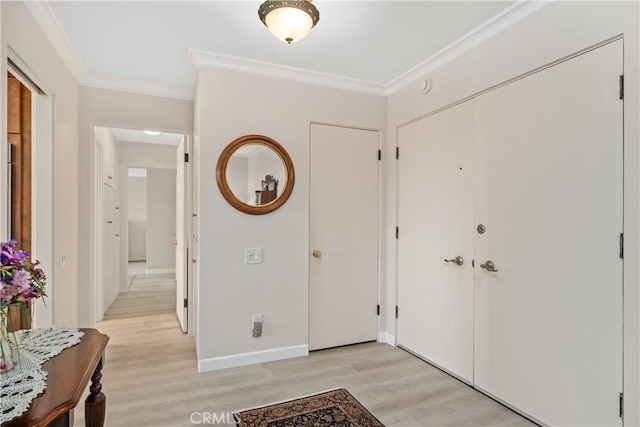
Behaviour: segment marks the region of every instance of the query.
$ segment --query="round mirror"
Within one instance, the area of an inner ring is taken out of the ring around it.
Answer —
[[[277,209],[284,204],[292,192],[295,174],[292,162],[288,154],[281,145],[272,139],[261,135],[246,135],[231,142],[223,151],[218,160],[216,171],[216,175],[218,186],[224,198],[235,208],[245,213],[256,215],[269,213]]]

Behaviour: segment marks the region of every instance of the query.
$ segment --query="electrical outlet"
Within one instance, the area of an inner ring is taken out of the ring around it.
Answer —
[[[262,334],[263,319],[263,315],[261,314],[254,314],[252,317],[252,336],[255,337],[260,337]]]

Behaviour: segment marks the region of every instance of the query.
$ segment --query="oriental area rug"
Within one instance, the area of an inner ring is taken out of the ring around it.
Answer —
[[[305,397],[299,398],[284,402],[233,413],[238,427],[311,427],[315,426],[356,427],[384,427],[384,425],[379,421],[345,389],[337,389]]]

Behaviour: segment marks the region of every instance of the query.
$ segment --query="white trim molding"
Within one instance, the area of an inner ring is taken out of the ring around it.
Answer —
[[[487,40],[515,25],[557,0],[519,0],[501,12],[467,33],[409,70],[385,84],[354,79],[336,75],[262,61],[221,54],[195,49],[188,49],[187,60],[197,67],[213,68],[254,74],[336,89],[379,96],[388,96],[392,94],[432,72],[454,61]],[[47,1],[24,1],[26,6],[55,48],[80,85],[105,89],[172,98],[190,100],[194,100],[194,92],[192,88],[177,87],[147,82],[91,75],[85,67],[55,13]]]
[[[188,49],[187,60],[196,67],[220,69],[259,75],[291,81],[342,90],[379,96],[386,96],[385,85],[310,70],[228,55],[219,54],[195,49]]]
[[[379,335],[378,342],[381,343],[388,344],[392,346],[396,346],[396,339],[395,335],[384,332],[380,332]]]
[[[189,88],[176,87],[147,82],[98,76],[89,74],[53,9],[48,1],[24,1],[25,5],[31,14],[73,75],[79,85],[83,86],[148,95],[188,100],[193,100],[193,89]]]
[[[43,31],[56,50],[79,84],[87,75],[87,70],[73,46],[51,6],[48,1],[25,1],[24,4]]]
[[[309,352],[309,345],[299,345],[297,346],[285,347],[265,350],[254,352],[245,353],[198,360],[198,369],[199,373],[255,364],[299,357],[308,356]]]
[[[187,100],[193,100],[193,89],[177,87],[142,81],[138,81],[98,76],[88,75],[79,83],[83,86],[118,91],[147,95]]]
[[[415,66],[386,84],[386,96],[390,95],[416,81],[456,60],[481,44],[531,16],[554,2],[556,0],[519,0],[513,4],[472,30],[468,32]]]

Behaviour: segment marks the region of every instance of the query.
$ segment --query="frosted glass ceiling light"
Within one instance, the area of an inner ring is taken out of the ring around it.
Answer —
[[[260,7],[258,13],[261,20],[273,35],[285,42],[289,44],[296,42],[305,37],[316,24],[319,20],[319,13],[316,7],[306,0],[266,0]]]
[[[160,133],[162,132],[148,130],[144,130],[143,132],[148,135],[155,136],[162,134]]]

